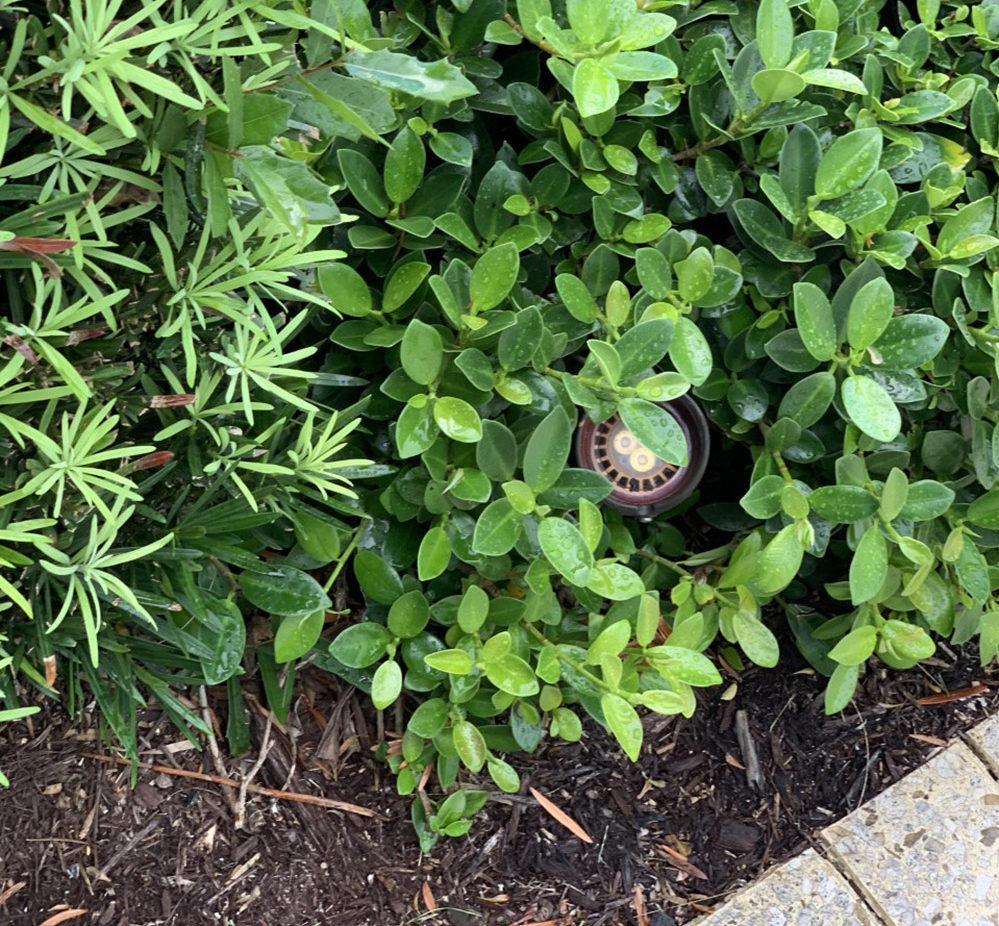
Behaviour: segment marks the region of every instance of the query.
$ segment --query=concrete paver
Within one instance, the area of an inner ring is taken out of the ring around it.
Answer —
[[[999,714],[979,724],[968,733],[968,737],[974,745],[983,755],[995,774],[999,774]]]
[[[753,885],[733,896],[724,907],[698,922],[697,926],[876,926],[876,921],[866,912],[866,908],[841,875],[826,861],[811,849],[796,858],[774,869]]]
[[[872,907],[894,926],[999,926],[999,785],[965,744],[956,742],[898,783],[819,835],[836,863],[858,884]]]

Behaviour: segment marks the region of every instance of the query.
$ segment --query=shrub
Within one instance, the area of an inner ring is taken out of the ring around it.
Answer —
[[[151,694],[185,733],[206,727],[175,690],[178,686],[231,681],[230,741],[237,752],[246,742],[238,683],[247,639],[245,616],[257,610],[273,619],[255,652],[275,711],[283,712],[294,676],[277,665],[307,653],[323,629],[330,580],[318,570],[338,558],[357,522],[349,478],[363,460],[346,459],[344,444],[359,421],[340,390],[346,379],[328,371],[329,301],[308,284],[316,266],[345,255],[327,246],[325,228],[341,220],[328,184],[308,166],[317,156],[288,124],[293,105],[268,89],[293,82],[300,68],[288,50],[320,32],[290,8],[251,12],[213,0],[199,4],[72,2],[44,10],[3,3],[0,36],[0,263],[6,299],[0,330],[0,668],[0,722],[38,709],[18,706],[14,678],[78,705],[88,685],[111,732],[134,757],[136,708]]]
[[[880,28],[878,5],[861,0],[680,4],[623,0],[458,0],[428,4],[317,0],[307,17],[289,6],[259,7],[249,18],[212,3],[100,11],[87,26],[20,16],[7,55],[0,223],[14,322],[5,324],[4,463],[9,481],[3,540],[38,550],[38,563],[11,546],[4,592],[35,619],[7,621],[14,669],[41,686],[46,655],[62,654],[72,691],[86,677],[118,737],[132,746],[127,722],[142,685],[181,723],[199,723],[167,686],[235,677],[244,647],[243,612],[269,612],[274,636],[255,649],[275,709],[291,689],[276,667],[317,643],[330,587],[348,560],[364,607],[314,648],[311,659],[368,691],[377,709],[400,708],[400,740],[386,751],[401,793],[413,793],[429,767],[446,800],[412,804],[422,846],[465,832],[486,796],[479,773],[511,792],[520,784],[504,753],[536,749],[544,737],[579,738],[583,713],[605,726],[633,759],[643,745],[639,709],[691,715],[697,688],[721,681],[708,651],[773,667],[780,656],[774,622],[785,619],[801,651],[828,679],[826,710],[844,708],[868,659],[905,669],[934,653],[934,637],[979,642],[983,663],[999,652],[999,613],[993,599],[999,524],[994,399],[999,307],[993,283],[997,247],[993,166],[999,143],[993,52],[999,45],[999,5],[922,2],[899,38]],[[577,419],[617,415],[662,460],[682,465],[689,448],[663,402],[691,393],[706,409],[724,446],[745,445],[752,465],[727,477],[744,488],[741,504],[705,503],[642,523],[602,505],[611,485],[571,459]],[[344,425],[365,468],[335,469]],[[712,528],[712,548],[687,529],[698,516]],[[330,471],[359,480],[354,502]]]

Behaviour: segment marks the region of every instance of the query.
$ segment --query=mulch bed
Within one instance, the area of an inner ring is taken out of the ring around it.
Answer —
[[[694,719],[650,718],[641,762],[632,765],[600,730],[591,727],[580,744],[542,746],[535,755],[518,757],[524,794],[490,801],[467,838],[442,841],[428,857],[420,857],[409,820],[409,800],[395,796],[391,775],[372,757],[377,722],[351,690],[318,673],[302,672],[293,723],[285,731],[272,729],[273,748],[254,780],[255,784],[353,802],[379,814],[376,818],[248,794],[244,826],[236,830],[226,788],[162,772],[141,771],[132,790],[129,769],[84,756],[104,752],[90,713],[72,722],[53,708],[25,723],[0,727],[0,765],[12,779],[11,790],[0,793],[0,920],[7,926],[36,926],[61,911],[70,923],[118,926],[198,926],[205,924],[380,926],[483,926],[544,923],[548,926],[670,926],[687,922],[721,903],[725,895],[808,846],[813,834],[920,765],[934,749],[999,708],[999,681],[978,667],[972,648],[953,652],[944,645],[922,671],[869,673],[854,704],[836,718],[822,716],[822,680],[796,666],[792,644],[784,640],[785,662],[775,672],[753,668],[741,673],[729,701],[707,692]],[[186,750],[154,707],[140,719],[144,762],[219,775],[209,751]],[[544,793],[593,837],[590,846],[573,836],[528,795],[528,786]],[[761,785],[750,785],[737,731],[740,711],[759,762]],[[918,699],[968,688],[975,681],[988,687],[985,693],[926,705]],[[222,759],[222,773],[239,779],[253,766],[250,759]],[[257,709],[252,730],[259,747],[266,721]],[[213,701],[214,712],[224,722],[225,703]]]

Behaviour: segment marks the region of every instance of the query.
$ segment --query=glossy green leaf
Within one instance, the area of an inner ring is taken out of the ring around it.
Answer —
[[[985,197],[960,208],[957,213],[946,221],[939,233],[936,243],[937,248],[944,254],[949,254],[955,250],[963,240],[975,235],[987,234],[994,230],[995,203],[992,197]]]
[[[882,134],[880,128],[866,128],[854,130],[836,139],[823,154],[815,178],[815,193],[823,199],[833,199],[863,185],[878,167],[882,149]]]
[[[507,499],[503,498],[492,502],[479,516],[475,527],[472,545],[475,551],[482,554],[497,556],[507,553],[514,546],[522,531],[522,515],[518,513]]]
[[[422,631],[430,619],[429,605],[425,596],[418,590],[413,590],[403,594],[392,603],[388,615],[388,629],[398,637],[407,638],[414,637]]]
[[[857,546],[849,569],[849,582],[852,604],[857,605],[870,600],[876,596],[887,578],[888,554],[886,539],[877,523],[867,529]]]
[[[449,396],[444,396],[437,399],[433,405],[433,416],[438,426],[444,434],[457,441],[464,443],[475,443],[482,438],[482,423],[476,410],[467,402],[461,399]]]
[[[895,404],[883,387],[869,377],[860,375],[847,378],[843,383],[841,392],[844,407],[851,420],[866,434],[878,441],[887,442],[894,440],[901,430],[901,416]]]
[[[593,322],[597,317],[599,310],[597,304],[586,285],[576,275],[564,273],[558,275],[555,280],[557,290],[562,301],[566,308],[574,318],[585,323]]]
[[[485,311],[495,307],[505,299],[516,280],[519,267],[519,254],[516,246],[511,241],[488,249],[478,260],[473,269],[469,286],[471,305],[476,311]]]
[[[443,362],[443,344],[439,331],[418,319],[412,319],[409,323],[400,345],[400,357],[403,368],[409,377],[415,382],[422,385],[428,385],[436,380],[440,373]]]
[[[384,188],[389,200],[397,204],[406,202],[418,189],[422,180],[426,161],[426,153],[421,138],[409,128],[405,127],[397,134],[386,154],[384,172]]]
[[[631,761],[637,761],[640,754],[643,740],[643,730],[640,718],[635,710],[624,698],[612,693],[605,693],[600,700],[600,706],[608,727]]]
[[[611,109],[617,102],[619,95],[618,81],[611,71],[594,58],[584,58],[574,69],[572,83],[572,94],[581,116],[586,117],[597,115]]]
[[[409,401],[400,414],[396,427],[395,438],[399,456],[404,459],[421,454],[432,446],[440,432],[434,417],[434,408],[425,396],[420,396],[421,402]]]
[[[642,444],[660,459],[678,466],[685,466],[688,461],[688,448],[686,438],[677,420],[665,409],[642,399],[634,398],[626,398],[619,404],[619,412],[624,423],[638,440]]]
[[[452,731],[455,750],[464,765],[474,772],[479,772],[485,764],[487,757],[487,748],[481,732],[475,725],[465,720],[461,720],[455,723]]]
[[[794,34],[794,26],[787,0],[762,0],[757,8],[756,23],[756,34],[761,58],[767,68],[783,68],[791,59]]]
[[[860,288],[851,303],[847,320],[847,336],[851,347],[860,349],[868,347],[876,341],[885,330],[894,313],[894,295],[891,285],[883,278],[875,278]]]
[[[795,578],[801,565],[804,551],[798,535],[797,525],[791,524],[782,529],[763,549],[757,561],[751,584],[752,589],[759,595],[768,596],[773,595],[782,590]]]
[[[346,628],[333,641],[330,646],[330,652],[340,663],[353,668],[365,668],[380,659],[393,637],[383,625],[372,622],[363,622]]]
[[[347,72],[390,91],[397,91],[436,103],[446,104],[476,94],[476,88],[462,73],[458,67],[443,59],[430,62],[422,61],[413,56],[385,50],[366,52],[354,50],[345,62]]]
[[[417,571],[420,581],[428,581],[435,578],[443,573],[450,562],[452,551],[450,540],[445,530],[439,526],[435,526],[426,532],[420,543],[417,559]]]
[[[910,369],[928,362],[937,356],[945,343],[950,330],[943,320],[927,314],[911,314],[891,318],[881,335],[870,349],[871,360],[874,365],[890,370]]]
[[[283,618],[277,628],[274,641],[274,659],[280,663],[287,662],[300,658],[309,652],[318,641],[324,625],[325,611],[317,611],[311,615]]]
[[[387,561],[370,550],[362,549],[355,554],[353,561],[354,572],[364,594],[378,603],[391,605],[403,592],[403,586],[399,574]]]
[[[836,391],[836,380],[831,372],[818,372],[802,378],[788,390],[781,401],[778,411],[778,418],[790,418],[803,428],[807,428],[819,421],[831,405]]]
[[[334,309],[346,315],[362,317],[370,313],[373,306],[371,293],[366,283],[359,273],[347,264],[337,262],[324,264],[317,273],[317,279],[324,294],[329,298]]]
[[[324,611],[331,606],[331,602],[319,584],[308,573],[290,566],[276,565],[268,567],[266,572],[243,571],[237,579],[241,589],[249,602],[266,613],[288,617],[304,617],[319,611]]]
[[[537,678],[527,662],[513,653],[507,653],[492,659],[486,659],[484,666],[484,672],[488,680],[500,690],[516,697],[529,697],[538,693],[539,689]]]
[[[828,683],[824,697],[825,713],[829,715],[839,712],[847,706],[852,698],[856,688],[860,668],[856,665],[840,665],[834,671]]]
[[[555,484],[567,464],[572,445],[573,431],[573,424],[560,406],[552,410],[533,431],[527,443],[523,460],[524,478],[527,484],[536,494],[540,494]]]
[[[294,234],[304,234],[310,224],[324,226],[338,223],[341,218],[339,208],[332,202],[330,187],[311,172],[306,164],[280,156],[269,148],[262,146],[250,146],[242,149],[239,168],[258,200],[282,225]]]
[[[399,663],[392,659],[379,665],[372,678],[371,687],[371,698],[375,708],[381,710],[388,707],[398,699],[402,689],[402,671]]]
[[[577,527],[564,519],[549,517],[541,521],[538,528],[538,538],[542,551],[551,564],[571,584],[585,586],[589,580],[594,563],[593,556],[582,535]]]
[[[813,491],[808,497],[810,507],[817,515],[833,523],[850,523],[870,517],[878,510],[878,501],[870,492],[859,486],[839,485],[837,486],[823,486]]]
[[[711,349],[704,335],[694,323],[687,318],[678,318],[675,323],[669,350],[669,356],[672,363],[681,374],[696,386],[703,384],[710,374],[713,364]]]
[[[873,653],[878,634],[875,628],[871,626],[863,626],[852,631],[840,640],[829,653],[829,658],[845,666],[851,666],[862,665]]]
[[[734,617],[733,625],[738,643],[747,656],[756,664],[765,667],[772,667],[776,665],[780,655],[779,645],[771,630],[757,618],[739,610]]]

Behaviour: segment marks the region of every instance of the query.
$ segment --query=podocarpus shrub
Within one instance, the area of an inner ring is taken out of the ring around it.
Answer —
[[[879,4],[856,0],[675,3],[620,0],[457,0],[437,3],[318,0],[309,9],[254,6],[252,18],[206,4],[108,13],[120,56],[75,50],[73,22],[18,18],[0,118],[10,117],[0,227],[21,236],[72,238],[63,256],[52,243],[3,254],[21,314],[6,329],[6,469],[12,483],[3,538],[41,546],[50,565],[14,559],[3,590],[36,619],[10,622],[14,666],[41,685],[41,658],[96,638],[101,666],[75,658],[99,692],[110,678],[123,700],[101,700],[111,717],[126,717],[137,679],[172,705],[165,682],[195,680],[211,657],[189,649],[188,627],[236,672],[243,644],[240,611],[269,610],[281,647],[263,637],[255,652],[276,707],[285,702],[274,663],[309,650],[322,628],[325,599],[310,599],[309,569],[328,585],[348,561],[364,604],[317,644],[311,659],[369,691],[376,708],[400,708],[399,741],[386,751],[401,790],[452,791],[443,802],[413,801],[421,844],[464,832],[486,796],[484,772],[506,791],[520,784],[504,753],[536,749],[545,737],[579,738],[584,712],[603,724],[634,759],[643,745],[639,710],[691,714],[695,689],[721,680],[707,651],[772,667],[779,658],[774,622],[786,620],[804,656],[828,678],[827,711],[845,707],[868,660],[906,669],[934,653],[934,637],[979,642],[983,663],[999,652],[999,613],[993,599],[999,530],[996,344],[999,340],[994,158],[999,150],[994,50],[999,46],[999,3],[920,3],[898,38],[881,27]],[[601,421],[615,413],[663,460],[682,463],[687,446],[661,402],[690,391],[707,411],[723,441],[747,446],[753,465],[727,477],[746,491],[740,505],[697,503],[719,545],[696,550],[669,512],[646,526],[600,507],[611,486],[571,460],[572,433],[582,414]],[[274,462],[270,441],[299,440],[298,421],[346,408],[359,454],[374,459],[355,501],[325,501]],[[67,601],[60,589],[94,568],[127,577],[143,611],[111,584]],[[49,449],[72,448],[82,428],[101,429],[74,480],[37,435],[69,435]],[[130,443],[175,458],[142,480],[117,468]],[[194,407],[143,413],[154,394],[195,394]],[[116,520],[128,511],[127,553],[110,553]],[[135,500],[111,509],[112,484],[124,478]],[[281,599],[293,575],[304,597]]]

